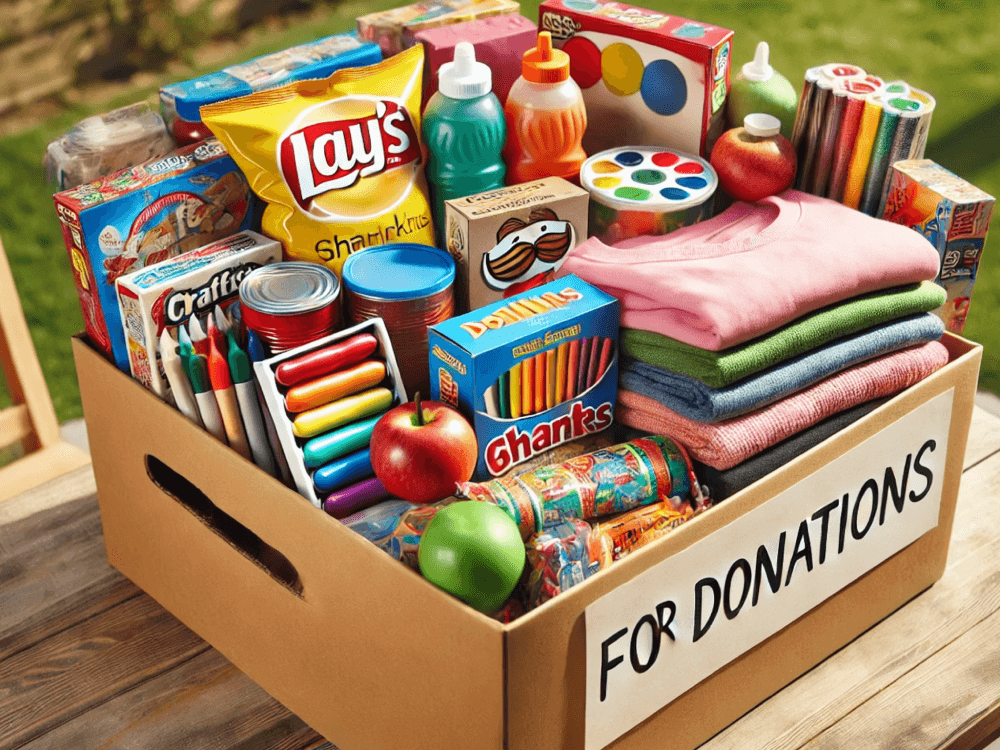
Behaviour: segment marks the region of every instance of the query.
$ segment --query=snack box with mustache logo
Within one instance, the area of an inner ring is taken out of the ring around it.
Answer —
[[[604,430],[611,425],[617,389],[619,312],[618,300],[572,274],[430,327],[429,331],[431,399],[457,407],[475,427],[479,452],[475,476],[479,480],[492,479],[558,445]]]
[[[165,156],[54,195],[54,200],[75,279],[86,328],[91,341],[124,372],[130,372],[128,352],[115,288],[116,279],[251,227],[258,221],[248,181],[217,139],[210,139],[177,149]]]
[[[445,233],[447,249],[456,261],[456,312],[466,312],[550,282],[572,248],[587,238],[589,197],[586,191],[559,177],[550,177],[445,202]]]

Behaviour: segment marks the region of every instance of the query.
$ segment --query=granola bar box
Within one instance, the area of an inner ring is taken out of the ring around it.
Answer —
[[[128,353],[114,283],[120,277],[253,226],[256,218],[251,193],[246,179],[220,143],[211,139],[175,150],[168,155],[122,171],[91,183],[56,194],[54,199],[77,287],[87,333],[93,343],[121,369],[129,373]]]

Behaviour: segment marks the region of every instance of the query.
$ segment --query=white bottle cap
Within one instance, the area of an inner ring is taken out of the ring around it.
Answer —
[[[770,79],[774,73],[774,69],[769,63],[769,45],[764,41],[760,41],[756,47],[754,59],[742,66],[742,74],[744,79],[755,81],[765,81]]]
[[[492,90],[492,71],[486,64],[476,61],[474,46],[468,42],[461,42],[456,45],[453,62],[443,64],[439,69],[439,90],[441,94],[452,99],[466,100],[484,96]]]
[[[747,114],[744,119],[744,128],[750,135],[758,137],[769,137],[777,135],[780,131],[781,127],[781,121],[776,117],[769,114],[761,113]]]

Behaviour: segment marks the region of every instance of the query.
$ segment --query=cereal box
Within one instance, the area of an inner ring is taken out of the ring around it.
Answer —
[[[993,197],[929,159],[899,161],[892,165],[891,183],[883,215],[883,219],[908,226],[924,235],[938,250],[941,256],[941,267],[936,282],[945,288],[948,294],[946,303],[935,312],[944,320],[949,331],[962,334],[994,204]]]
[[[431,398],[457,407],[475,427],[479,450],[475,479],[491,479],[555,446],[603,430],[611,425],[617,389],[619,300],[571,275],[438,324],[429,329]]]
[[[724,103],[729,90],[732,30],[607,0],[546,0],[540,7],[539,29],[551,32],[554,44],[570,56],[571,75],[582,90],[588,116],[588,125],[582,146],[589,155],[622,145],[623,133],[629,145],[666,147],[707,158],[713,144],[724,128]]]
[[[87,332],[94,345],[114,360],[119,369],[129,373],[127,349],[115,289],[115,281],[122,276],[250,227],[255,217],[248,182],[221,145],[212,139],[175,150],[166,156],[55,195],[54,200],[74,274]]]
[[[251,231],[243,231],[219,241],[174,257],[132,274],[117,279],[116,284],[119,305],[128,352],[129,365],[133,377],[162,398],[166,398],[169,390],[158,351],[158,342],[164,329],[172,330],[184,323],[194,314],[202,315],[210,312],[216,305],[225,304],[238,297],[240,282],[251,270],[282,259],[282,244]]]
[[[456,311],[463,313],[551,281],[571,249],[588,237],[589,193],[559,177],[549,177],[445,202],[445,234],[448,250],[456,261]]]

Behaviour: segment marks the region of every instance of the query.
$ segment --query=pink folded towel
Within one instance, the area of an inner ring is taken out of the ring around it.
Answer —
[[[557,275],[574,274],[621,299],[621,326],[659,333],[705,350],[718,351],[764,335],[812,311],[858,295],[935,278],[941,259],[933,244],[906,227],[875,219],[836,202],[793,190],[752,204],[737,203],[717,217],[662,236],[634,238],[609,247],[593,237],[572,249]]]
[[[881,357],[845,370],[782,400],[740,417],[712,424],[703,424],[684,417],[648,397],[619,388],[615,421],[649,433],[668,436],[685,446],[694,459],[720,470],[729,469],[765,449],[839,412],[870,400],[894,394],[920,381],[948,363],[948,350],[939,342],[932,342]]]

